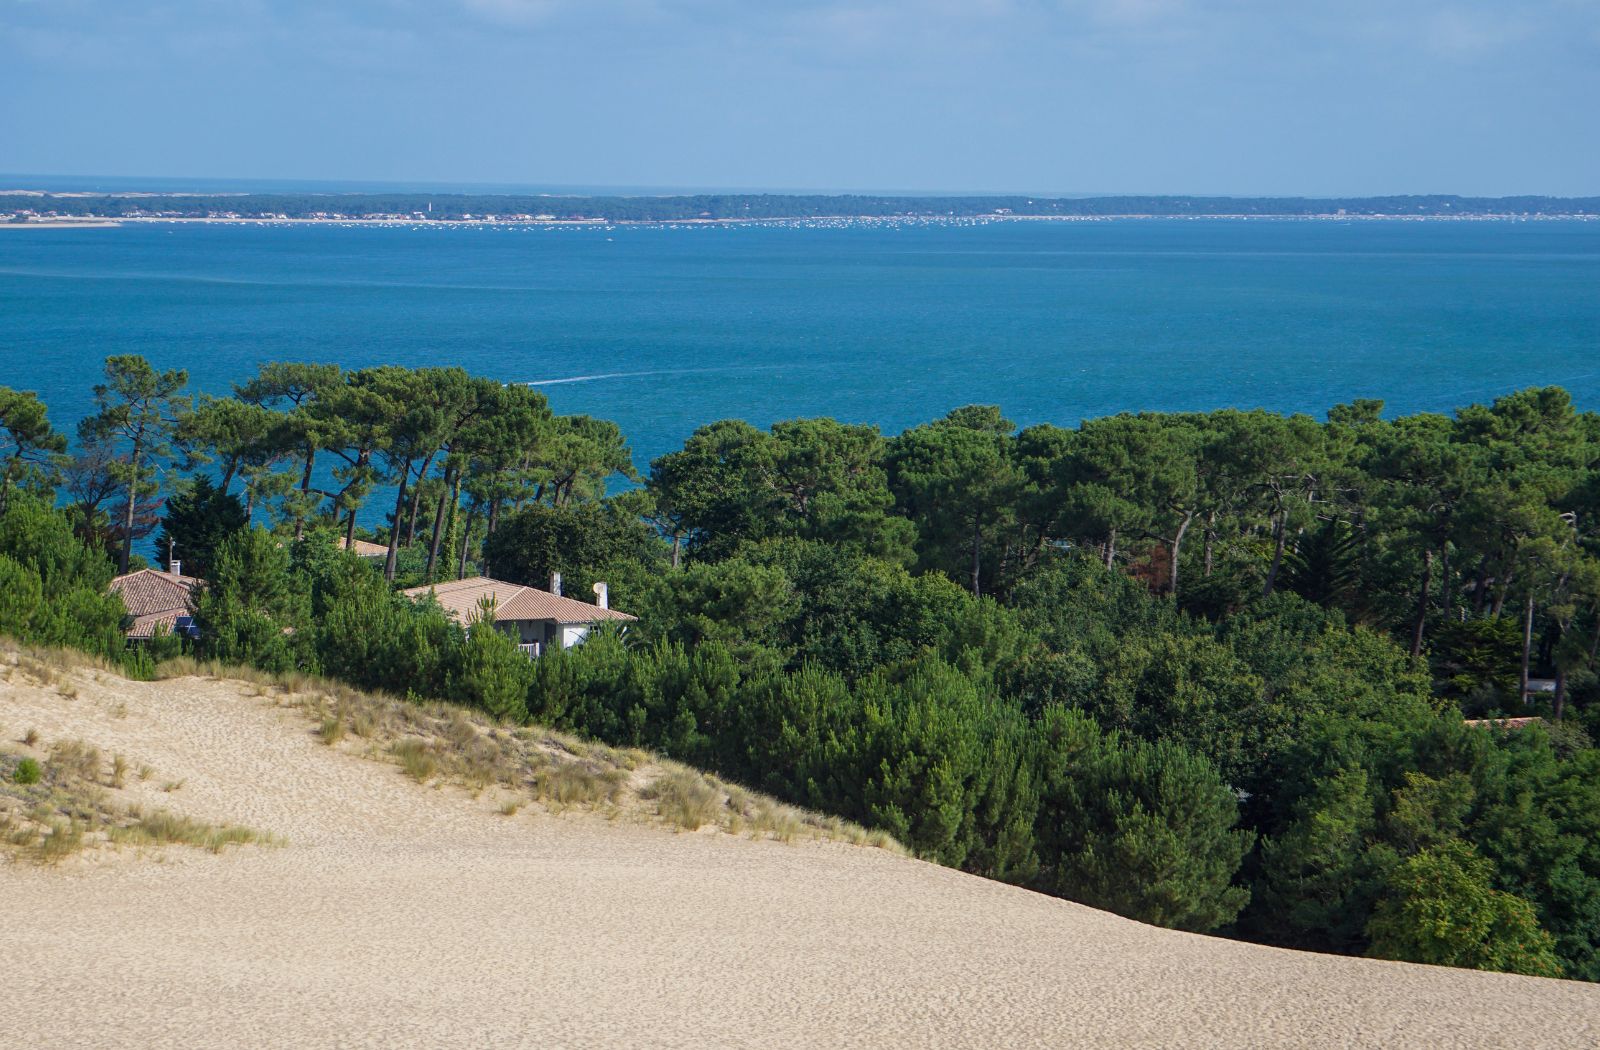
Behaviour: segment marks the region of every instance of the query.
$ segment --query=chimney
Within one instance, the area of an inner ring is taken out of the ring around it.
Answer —
[[[562,592],[562,584],[561,575],[558,571],[551,574],[549,590],[552,595],[561,596]]]
[[[171,559],[169,562],[169,571],[171,575],[177,576],[181,576],[181,560]]]
[[[608,609],[608,585],[604,582],[597,582],[593,584],[593,591],[596,597],[596,605],[602,609]]]

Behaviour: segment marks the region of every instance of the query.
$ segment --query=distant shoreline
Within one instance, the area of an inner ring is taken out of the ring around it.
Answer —
[[[762,217],[631,219],[573,218],[442,218],[302,217],[129,216],[113,218],[47,217],[19,223],[0,220],[0,229],[107,229],[133,225],[172,225],[470,227],[528,226],[532,227],[703,226],[707,227],[808,223],[983,224],[1001,222],[1093,223],[1097,222],[1160,221],[1395,222],[1499,222],[1600,221],[1600,214],[1562,213],[1386,214],[1379,213],[1213,214],[1139,213],[1094,215],[818,215]]]
[[[1038,219],[1082,221],[1158,219],[1289,219],[1351,221],[1358,219],[1555,219],[1600,218],[1600,196],[1592,197],[1414,195],[1363,197],[1201,197],[1174,195],[1118,195],[1087,198],[1055,198],[1014,195],[919,197],[848,194],[711,194],[664,196],[614,196],[404,193],[257,193],[223,197],[197,194],[55,194],[34,190],[0,190],[0,221],[13,216],[61,222],[196,221],[252,223],[489,224],[619,225],[624,224],[726,225],[756,222],[983,221]]]
[[[126,220],[52,218],[40,220],[32,220],[21,223],[0,220],[0,230],[11,229],[46,228],[111,228],[121,226]]]

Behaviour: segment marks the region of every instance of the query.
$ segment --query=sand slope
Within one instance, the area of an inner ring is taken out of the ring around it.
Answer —
[[[145,685],[80,673],[73,699],[20,681],[0,682],[0,734],[12,741],[30,726],[48,740],[78,737],[157,770],[127,793],[207,820],[240,822],[287,837],[285,848],[239,847],[218,856],[174,846],[157,857],[99,856],[52,869],[0,864],[0,1027],[9,1045],[35,1047],[535,1046],[539,1047],[1600,1046],[1600,986],[1294,953],[1160,930],[876,850],[831,844],[754,842],[717,833],[685,834],[576,814],[501,816],[489,800],[415,784],[393,767],[321,746],[301,715],[234,683],[190,679]]]

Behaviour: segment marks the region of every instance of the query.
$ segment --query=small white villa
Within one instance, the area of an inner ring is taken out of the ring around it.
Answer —
[[[606,583],[595,583],[596,604],[592,604],[563,596],[559,592],[560,580],[555,576],[550,591],[481,577],[431,584],[402,591],[408,597],[419,600],[431,595],[451,618],[462,624],[468,624],[486,597],[495,602],[495,628],[513,637],[526,656],[536,657],[551,649],[566,649],[581,643],[597,622],[634,622],[637,617],[609,608]]]

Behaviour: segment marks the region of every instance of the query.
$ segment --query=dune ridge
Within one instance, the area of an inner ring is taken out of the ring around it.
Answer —
[[[48,682],[11,667],[0,682],[0,747],[15,751],[30,729],[42,744],[76,739],[155,771],[120,790],[130,804],[158,804],[195,820],[254,827],[283,845],[90,851],[52,867],[0,862],[0,995],[6,1032],[19,1047],[544,1046],[555,1047],[1600,1046],[1600,989],[1594,985],[1291,952],[1155,928],[878,849],[801,837],[791,841],[666,827],[641,809],[566,808],[538,803],[507,813],[507,789],[418,780],[359,740],[329,742],[313,704],[249,683],[196,676],[143,684],[85,667]]]

